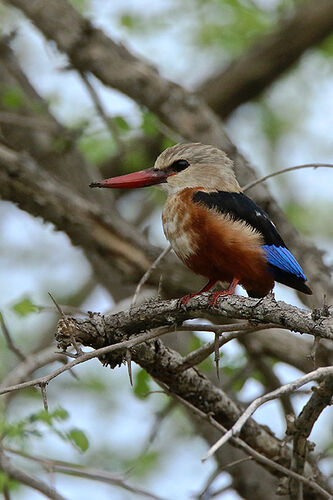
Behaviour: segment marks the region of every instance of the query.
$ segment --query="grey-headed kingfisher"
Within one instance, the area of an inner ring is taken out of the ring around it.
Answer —
[[[198,143],[182,143],[168,148],[160,154],[152,168],[92,183],[90,187],[119,188],[136,188],[160,184],[168,193],[162,216],[164,232],[177,256],[195,273],[205,276],[209,280],[207,284],[198,294],[209,290],[219,281],[231,283],[226,290],[213,293],[211,303],[215,304],[219,295],[233,295],[237,284],[241,285],[251,297],[264,297],[274,288],[274,280],[306,294],[312,293],[306,282],[306,277],[301,267],[286,246],[273,223],[265,212],[243,193],[236,179],[233,167],[233,163],[223,151],[215,147]],[[183,305],[196,294],[191,294],[181,299]]]

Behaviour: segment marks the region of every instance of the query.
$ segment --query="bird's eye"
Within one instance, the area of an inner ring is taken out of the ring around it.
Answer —
[[[173,163],[172,163],[171,167],[170,167],[172,171],[177,172],[179,172],[185,169],[190,165],[188,161],[186,160],[178,160]]]

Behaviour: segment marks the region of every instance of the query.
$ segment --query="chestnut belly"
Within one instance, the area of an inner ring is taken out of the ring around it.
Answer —
[[[251,295],[260,297],[265,295],[274,287],[274,279],[267,262],[264,251],[261,247],[263,243],[262,235],[244,222],[233,220],[229,217],[207,209],[199,204],[195,204],[189,200],[187,204],[183,195],[182,204],[179,196],[174,196],[172,202],[166,204],[163,213],[163,225],[165,234],[177,255],[184,263],[188,267],[197,274],[203,275],[212,281],[220,281],[231,282],[234,278],[238,278],[241,284]]]

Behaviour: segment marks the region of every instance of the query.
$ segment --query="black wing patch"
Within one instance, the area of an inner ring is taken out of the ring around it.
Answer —
[[[264,239],[265,245],[286,246],[266,212],[254,203],[252,200],[242,193],[234,193],[221,191],[208,193],[199,191],[193,195],[193,201],[204,204],[207,208],[216,210],[221,213],[229,215],[232,219],[246,222],[261,233]]]

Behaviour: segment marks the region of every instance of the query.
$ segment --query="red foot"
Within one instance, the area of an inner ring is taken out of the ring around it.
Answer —
[[[234,279],[227,289],[225,290],[214,292],[211,294],[211,298],[210,305],[212,307],[216,306],[219,297],[222,296],[229,296],[234,294],[235,290],[236,287],[239,282],[239,279],[235,278]]]
[[[190,294],[188,295],[187,295],[179,299],[178,304],[180,306],[186,306],[190,299],[196,296],[198,294]]]
[[[228,290],[225,290],[221,291],[213,292],[211,295],[210,306],[212,307],[216,305],[219,297],[221,296],[232,295],[233,295],[234,292]]]
[[[215,285],[216,281],[209,281],[205,286],[203,289],[196,293],[187,295],[178,300],[178,304],[181,308],[181,306],[186,306],[188,303],[190,299],[203,293],[209,290]]]

